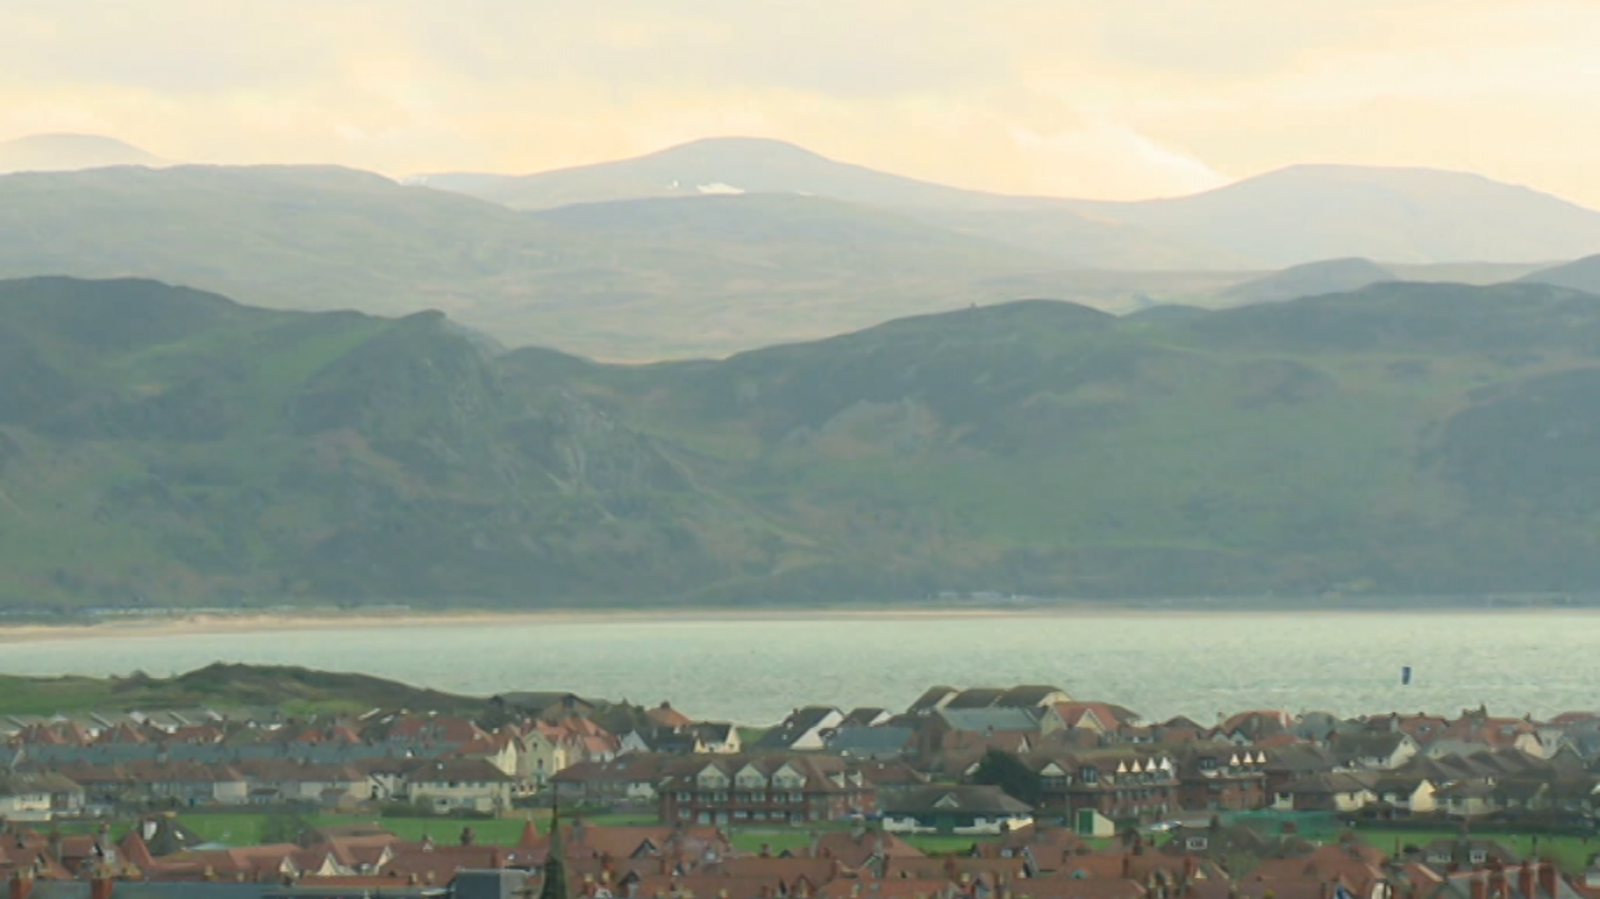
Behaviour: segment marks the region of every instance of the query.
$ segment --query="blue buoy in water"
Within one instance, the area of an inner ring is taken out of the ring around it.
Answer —
[[[1412,670],[1410,666],[1403,666],[1401,677],[1401,681],[1402,685],[1409,685],[1411,682],[1412,674]]]

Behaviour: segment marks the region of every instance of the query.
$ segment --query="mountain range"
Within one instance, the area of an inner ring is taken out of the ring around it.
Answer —
[[[1101,275],[1058,271],[1051,260],[1004,244],[950,233],[888,213],[819,198],[774,196],[710,197],[662,209],[568,209],[533,215],[460,195],[397,184],[378,175],[333,167],[293,166],[229,167],[177,166],[158,169],[129,167],[0,176],[0,278],[55,274],[85,277],[144,276],[200,287],[269,306],[309,309],[355,308],[392,316],[437,307],[509,344],[542,343],[605,358],[642,359],[729,352],[775,341],[836,333],[901,315],[1024,294],[1077,296],[1074,283],[1105,281]],[[1194,284],[1231,283],[1201,277]]]
[[[1346,289],[1378,277],[1372,271],[1351,282],[1349,262],[1319,261],[1278,275],[1253,265],[1247,254],[1205,245],[1234,216],[1262,215],[1261,234],[1282,236],[1293,229],[1272,217],[1293,212],[1293,203],[1273,201],[1270,176],[1197,198],[1122,206],[972,193],[835,163],[803,150],[766,140],[702,141],[639,160],[521,179],[424,179],[501,198],[499,202],[394,181],[370,173],[325,166],[124,166],[0,175],[0,276],[150,277],[218,292],[263,306],[305,309],[351,308],[394,317],[430,307],[507,345],[546,344],[595,358],[635,361],[724,355],[780,342],[820,338],[904,316],[1032,297],[1050,297],[1121,312],[1164,304],[1222,306]],[[1525,236],[1559,232],[1539,250],[1553,255],[1585,243],[1588,213],[1557,200],[1466,176],[1373,172],[1387,194],[1338,187],[1359,217],[1317,213],[1316,190],[1301,184],[1298,228],[1318,230],[1330,248],[1367,244],[1369,265],[1401,280],[1507,281],[1550,267],[1540,263],[1409,263],[1383,256],[1367,237],[1412,227],[1497,241],[1502,225]],[[1177,237],[1134,218],[1198,203],[1193,235]],[[1374,205],[1379,195],[1416,205],[1413,181],[1441,197],[1439,207],[1392,217]],[[602,201],[597,197],[646,192],[670,170],[695,190]],[[717,172],[764,190],[737,195],[729,183],[696,181]],[[1466,197],[1474,213],[1445,228]]]
[[[708,192],[785,193],[828,197],[886,209],[965,233],[978,233],[1058,255],[1063,261],[1117,268],[1152,268],[1274,268],[1356,255],[1393,263],[1554,261],[1595,252],[1600,246],[1600,214],[1556,197],[1471,174],[1421,168],[1301,165],[1274,171],[1194,196],[1133,202],[1113,202],[1002,195],[957,189],[834,161],[792,144],[753,138],[713,138],[630,159],[522,176],[443,174],[418,176],[417,182],[525,209],[658,197],[692,197]],[[1137,254],[1121,248],[1123,242],[1136,246]]]
[[[949,591],[1092,597],[1582,590],[1599,579],[1600,297],[1537,282],[1488,286],[1383,282],[1347,292],[1213,311],[1168,307],[1121,318],[1076,304],[1030,300],[909,318],[833,338],[742,353],[723,360],[609,366],[543,348],[499,349],[432,311],[392,319],[353,312],[272,311],[146,280],[35,278],[0,283],[0,607],[386,602],[515,606],[911,599]]]

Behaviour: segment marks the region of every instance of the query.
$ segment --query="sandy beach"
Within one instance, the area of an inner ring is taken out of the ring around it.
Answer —
[[[147,637],[312,630],[334,627],[342,629],[385,628],[472,627],[710,621],[790,620],[809,617],[891,619],[1033,617],[1062,614],[1107,613],[1115,611],[1099,607],[1077,606],[1048,609],[950,608],[899,608],[889,606],[872,608],[720,609],[711,608],[625,609],[598,611],[480,612],[398,612],[392,615],[313,611],[279,614],[206,614],[122,617],[89,624],[0,626],[0,644],[53,640],[112,637]]]
[[[649,609],[553,610],[522,612],[458,611],[432,613],[413,609],[380,614],[311,609],[291,612],[238,614],[208,613],[116,617],[90,624],[0,626],[0,644],[93,638],[150,637],[245,633],[276,633],[333,628],[355,630],[370,628],[509,627],[670,622],[817,620],[908,620],[1085,617],[1144,617],[1316,615],[1365,614],[1380,610],[1401,614],[1447,614],[1469,610],[1476,614],[1580,614],[1600,611],[1592,607],[1470,607],[1452,605],[1381,609],[1328,608],[1276,608],[1124,607],[1107,603],[1067,602],[1009,607],[918,606],[823,606],[747,609],[702,607]]]

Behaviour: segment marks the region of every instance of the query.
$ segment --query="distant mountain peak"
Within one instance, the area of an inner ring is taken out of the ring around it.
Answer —
[[[755,136],[741,136],[733,135],[701,138],[673,145],[645,155],[659,156],[716,153],[757,153],[780,154],[796,158],[817,159],[827,159],[823,155],[797,144],[779,139]]]
[[[1358,290],[1379,282],[1399,280],[1392,271],[1366,258],[1360,257],[1340,257],[1295,265],[1254,280],[1243,282],[1221,293],[1218,298],[1226,305],[1244,305],[1268,302],[1279,302],[1302,297]]]
[[[0,172],[29,171],[62,171],[123,165],[163,165],[166,161],[138,147],[118,139],[102,135],[75,133],[46,133],[26,136],[0,142]]]

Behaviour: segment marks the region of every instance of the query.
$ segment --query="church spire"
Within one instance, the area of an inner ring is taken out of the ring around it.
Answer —
[[[538,899],[570,899],[568,891],[559,814],[559,798],[553,798],[550,834],[546,858],[543,867],[543,880]]]

